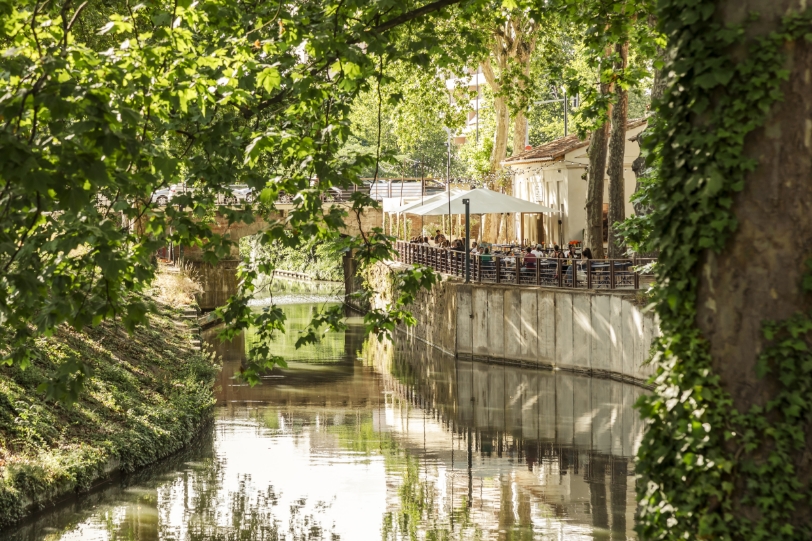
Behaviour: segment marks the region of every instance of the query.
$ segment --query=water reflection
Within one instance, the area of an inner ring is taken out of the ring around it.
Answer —
[[[395,344],[364,341],[358,320],[346,333],[330,337],[326,345],[304,352],[285,369],[274,370],[258,388],[244,386],[231,379],[251,345],[251,333],[229,345],[212,344],[224,358],[216,419],[212,430],[186,452],[146,472],[52,512],[7,535],[14,540],[131,539],[138,540],[267,540],[546,539],[632,539],[634,498],[631,460],[642,427],[632,406],[642,390],[630,385],[568,374],[453,360],[419,343],[401,339]],[[291,321],[303,321],[313,305],[285,305]],[[280,343],[281,355],[289,354],[295,335]]]

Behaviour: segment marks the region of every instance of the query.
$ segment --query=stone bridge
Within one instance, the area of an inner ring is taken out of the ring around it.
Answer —
[[[183,248],[183,260],[195,267],[204,290],[197,301],[202,310],[212,310],[225,304],[228,298],[237,292],[236,272],[241,260],[238,247],[234,245],[230,257],[222,260],[216,265],[211,265],[202,261],[202,250],[198,248]],[[212,226],[213,233],[222,235],[236,242],[241,238],[263,232],[268,226],[268,222],[260,218],[250,224],[241,223],[229,225],[226,217],[218,213]],[[365,232],[382,225],[383,214],[380,209],[367,208],[361,215],[360,226],[354,213],[349,213],[345,218],[345,224],[341,231],[342,234],[358,236],[362,227]],[[276,218],[284,221],[288,213],[294,209],[293,205],[280,205]],[[325,213],[336,203],[325,203],[324,207]]]

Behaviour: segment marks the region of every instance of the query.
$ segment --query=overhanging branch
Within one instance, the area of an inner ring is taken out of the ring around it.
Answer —
[[[438,0],[434,2],[412,11],[407,12],[403,14],[372,28],[371,31],[377,33],[381,33],[422,16],[442,9],[451,5],[460,3],[463,0]]]

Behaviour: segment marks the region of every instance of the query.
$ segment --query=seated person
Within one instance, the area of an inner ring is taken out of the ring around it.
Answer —
[[[532,249],[532,253],[536,256],[537,259],[546,257],[541,245],[542,244],[537,244],[533,250]]]
[[[526,254],[524,255],[523,262],[524,263],[523,268],[528,271],[536,269],[537,258],[530,247],[526,247]]]
[[[491,254],[489,247],[485,247],[482,253],[479,257],[480,264],[484,270],[492,270],[494,267],[493,257]]]

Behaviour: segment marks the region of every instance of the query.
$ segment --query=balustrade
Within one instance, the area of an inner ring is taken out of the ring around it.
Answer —
[[[541,286],[567,288],[602,289],[620,289],[637,290],[648,285],[653,277],[647,266],[656,260],[651,258],[587,260],[564,258],[528,258],[523,255],[499,254],[472,254],[471,259],[471,280],[478,283],[491,283],[521,286]],[[465,277],[465,253],[419,244],[396,241],[397,261],[410,265],[424,265],[444,274]]]

